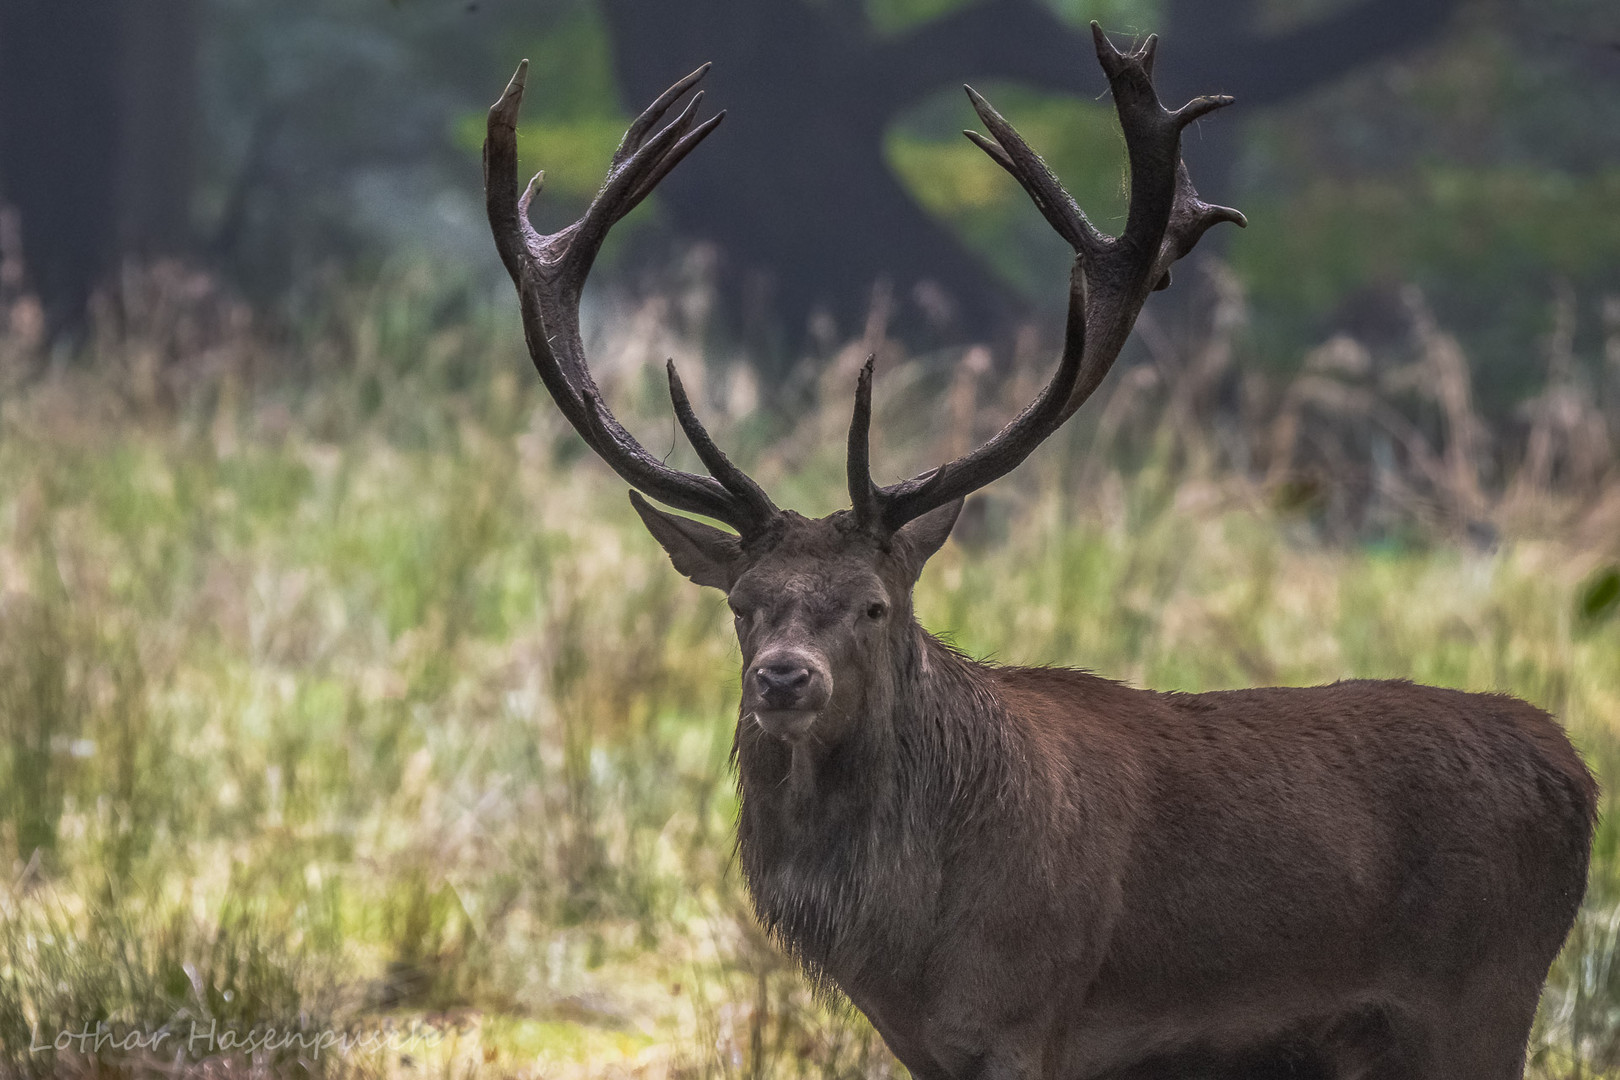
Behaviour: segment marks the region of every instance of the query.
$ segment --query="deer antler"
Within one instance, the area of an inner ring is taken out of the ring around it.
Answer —
[[[762,532],[779,512],[763,490],[724,455],[695,416],[672,362],[667,366],[672,403],[681,427],[711,475],[701,476],[671,468],[646,450],[612,415],[591,376],[579,328],[578,310],[585,279],[610,228],[632,210],[725,117],[722,112],[698,124],[694,118],[703,93],[697,93],[675,119],[653,134],[663,115],[707,74],[708,64],[674,84],[634,121],[614,154],[604,183],[582,218],[553,235],[540,235],[529,222],[528,209],[543,180],[543,171],[518,195],[516,167],[516,122],[529,66],[523,60],[502,96],[489,111],[484,156],[487,214],[500,255],[519,292],[525,336],[533,362],[557,405],[583,439],[620,477],[642,492],[672,507],[720,519],[746,537]]]
[[[880,488],[870,480],[869,445],[871,362],[860,374],[849,442],[849,486],[856,522],[885,536],[912,519],[965,495],[1010,472],[1078,410],[1105,377],[1122,348],[1149,292],[1168,286],[1170,265],[1190,251],[1208,227],[1223,221],[1246,225],[1242,213],[1199,200],[1180,157],[1180,133],[1193,121],[1231,102],[1228,96],[1203,96],[1172,112],[1161,104],[1150,81],[1157,39],[1150,35],[1139,49],[1122,54],[1092,22],[1097,55],[1110,84],[1127,145],[1131,177],[1129,207],[1124,234],[1116,238],[1099,233],[1043,161],[988,102],[970,87],[966,90],[991,139],[970,130],[963,133],[1019,181],[1051,226],[1075,250],[1064,348],[1058,369],[1033,403],[989,441],[968,454],[921,475]]]

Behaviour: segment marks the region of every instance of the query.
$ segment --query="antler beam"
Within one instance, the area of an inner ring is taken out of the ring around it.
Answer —
[[[526,341],[534,364],[557,405],[589,447],[632,486],[670,506],[722,520],[746,537],[763,532],[779,512],[763,490],[724,455],[695,416],[671,360],[668,370],[672,403],[682,428],[711,475],[702,476],[671,468],[646,450],[611,414],[590,372],[579,328],[578,310],[584,283],[609,229],[631,211],[724,117],[723,111],[698,124],[695,116],[703,95],[699,91],[673,121],[655,131],[666,112],[705,76],[708,64],[671,86],[634,121],[614,154],[604,183],[582,218],[556,233],[544,236],[535,230],[527,216],[531,201],[540,190],[544,173],[537,174],[520,196],[517,186],[516,126],[529,64],[525,59],[488,115],[484,157],[487,215],[500,255],[519,293]]]
[[[1190,251],[1207,229],[1220,222],[1247,224],[1239,211],[1201,201],[1180,157],[1180,135],[1185,126],[1232,101],[1228,96],[1203,96],[1172,112],[1161,104],[1150,81],[1157,39],[1150,35],[1138,50],[1120,53],[1095,22],[1091,23],[1097,54],[1110,85],[1127,145],[1131,176],[1129,208],[1124,234],[1116,238],[1100,233],[1042,160],[988,102],[969,86],[966,93],[991,135],[963,132],[1020,183],[1052,227],[1075,250],[1064,349],[1058,368],[1037,399],[991,440],[967,455],[911,479],[880,488],[872,484],[869,471],[870,363],[860,378],[850,439],[849,484],[856,521],[882,536],[924,513],[970,493],[1011,471],[1087,401],[1115,362],[1150,291],[1168,286],[1170,265]]]

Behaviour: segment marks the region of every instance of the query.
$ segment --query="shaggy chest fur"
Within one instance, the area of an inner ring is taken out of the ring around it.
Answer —
[[[792,745],[768,735],[742,717],[736,747],[741,803],[738,831],[739,856],[759,920],[818,984],[834,983],[848,994],[873,979],[892,980],[922,968],[939,923],[952,846],[1009,807],[1008,752],[998,703],[975,675],[976,666],[931,638],[925,643],[934,679],[887,715],[864,717],[850,738],[833,747]]]
[[[933,836],[913,836],[896,804],[895,780],[857,762],[857,747],[842,748],[815,762],[793,762],[796,749],[762,743],[738,748],[742,808],[738,834],[740,859],[759,920],[819,985],[831,981],[848,991],[877,954],[890,955],[922,935],[938,891],[939,869]],[[899,851],[888,841],[900,839]]]

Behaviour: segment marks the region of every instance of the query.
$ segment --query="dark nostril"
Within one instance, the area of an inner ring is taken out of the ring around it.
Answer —
[[[811,674],[807,667],[787,665],[769,665],[756,668],[756,677],[762,693],[778,695],[793,694],[802,691],[811,681]]]

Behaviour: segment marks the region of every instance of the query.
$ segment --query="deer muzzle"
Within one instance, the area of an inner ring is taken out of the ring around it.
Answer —
[[[745,706],[767,732],[780,738],[795,739],[806,735],[820,711],[825,708],[831,696],[832,679],[825,663],[807,651],[796,649],[779,649],[756,658],[746,677],[744,691]]]

